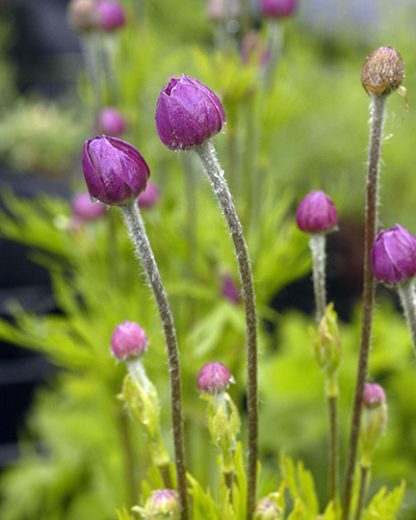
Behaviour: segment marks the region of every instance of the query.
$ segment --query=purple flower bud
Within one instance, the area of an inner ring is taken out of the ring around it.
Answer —
[[[394,48],[388,47],[380,47],[372,52],[366,59],[362,67],[361,74],[361,81],[364,89],[370,94],[380,96],[390,93],[398,89],[404,78],[404,63],[399,53]]]
[[[261,10],[264,16],[272,18],[279,18],[289,16],[295,12],[297,8],[297,0],[260,0]]]
[[[100,202],[92,202],[89,194],[85,192],[75,194],[72,200],[72,207],[74,216],[83,221],[90,221],[98,219],[105,215],[107,210],[106,206]]]
[[[387,231],[381,231],[377,236],[373,244],[371,253],[373,274],[378,281],[389,285],[393,285],[397,284],[403,280],[411,278],[416,275],[416,237],[400,225],[396,225]]]
[[[117,138],[105,136],[98,136],[84,142],[82,154],[82,165],[87,186],[91,197],[110,205],[124,205],[136,198],[145,188],[150,172],[149,167],[139,152],[130,144]]]
[[[160,197],[160,193],[159,189],[155,183],[149,181],[147,184],[146,189],[139,195],[138,199],[138,203],[140,208],[150,208],[154,206],[158,201]]]
[[[226,366],[219,362],[209,362],[202,367],[197,378],[197,387],[201,392],[214,394],[223,391],[228,388],[231,383],[234,383],[234,378]]]
[[[176,519],[179,512],[179,506],[177,494],[174,490],[168,489],[160,489],[152,492],[146,503],[146,510],[151,516],[151,518],[163,518]]]
[[[299,206],[296,213],[296,221],[299,228],[303,231],[309,233],[317,233],[328,232],[336,228],[338,221],[336,209],[332,200],[329,196],[322,191],[312,191],[304,197]]]
[[[129,358],[135,358],[139,357],[147,350],[148,340],[144,331],[137,323],[129,321],[125,321],[120,324],[114,329],[111,339],[111,349],[114,356],[118,360],[123,361]]]
[[[125,132],[126,128],[126,122],[124,118],[119,111],[111,107],[107,107],[102,109],[99,115],[98,120],[98,133],[116,137],[121,135]]]
[[[221,293],[223,297],[229,301],[234,304],[239,304],[241,300],[240,292],[236,284],[231,276],[225,273],[222,277]]]
[[[207,87],[192,77],[183,75],[179,78],[173,77],[163,89],[158,97],[155,118],[157,131],[162,142],[169,148],[173,150],[180,150],[189,149],[202,144],[221,130],[225,121],[225,114],[221,103],[217,96]]]
[[[364,406],[368,408],[373,408],[381,405],[386,401],[384,389],[380,385],[373,383],[366,383],[364,388],[363,399]]]
[[[71,0],[68,5],[67,14],[68,24],[75,30],[81,32],[86,32],[97,29],[98,24],[98,14],[95,0]]]
[[[99,27],[101,30],[110,32],[115,30],[124,26],[126,22],[126,18],[124,8],[119,2],[110,0],[99,0],[97,4],[98,17]]]

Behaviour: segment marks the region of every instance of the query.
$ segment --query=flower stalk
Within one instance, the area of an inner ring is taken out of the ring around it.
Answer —
[[[238,215],[222,169],[218,160],[213,143],[208,140],[195,149],[202,161],[203,165],[226,220],[233,242],[239,268],[245,309],[247,340],[247,398],[248,420],[248,468],[247,491],[247,517],[251,518],[254,511],[256,500],[257,472],[258,442],[258,394],[257,371],[257,324],[254,286],[248,249]]]
[[[371,94],[370,116],[371,114],[366,198],[364,251],[362,313],[361,339],[358,363],[356,385],[351,427],[349,452],[346,475],[344,501],[343,520],[349,519],[351,499],[354,480],[354,472],[360,428],[364,386],[367,374],[369,353],[370,348],[375,294],[375,285],[371,265],[371,249],[378,226],[378,197],[382,134],[386,100],[387,94],[379,95]]]
[[[311,234],[309,241],[309,244],[311,252],[313,265],[313,282],[316,310],[316,319],[319,324],[324,315],[326,307],[326,289],[325,282],[326,278],[325,273],[325,268],[326,254],[325,250],[326,246],[326,234]]]
[[[153,291],[163,327],[168,357],[171,389],[171,397],[172,419],[176,471],[178,492],[181,511],[181,520],[187,520],[188,514],[186,487],[186,476],[183,431],[182,397],[179,354],[175,328],[172,314],[167,296],[163,286],[158,267],[153,254],[145,229],[144,223],[140,214],[136,200],[134,200],[121,207],[130,236],[135,246],[137,255],[143,265],[147,279]]]

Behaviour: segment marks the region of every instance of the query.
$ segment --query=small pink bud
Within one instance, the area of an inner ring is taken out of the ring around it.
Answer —
[[[156,184],[150,181],[149,181],[144,191],[139,195],[138,199],[138,203],[140,208],[150,208],[154,206],[159,200],[160,196],[160,191]]]
[[[301,202],[296,213],[296,221],[299,228],[303,231],[309,233],[319,233],[328,232],[336,228],[338,221],[336,209],[332,200],[327,194],[322,191],[313,191],[308,193]]]
[[[117,326],[114,330],[111,339],[111,349],[114,356],[118,360],[123,361],[129,358],[135,358],[139,357],[147,350],[148,340],[144,331],[136,322],[126,321]]]
[[[223,297],[229,301],[234,304],[239,304],[241,300],[240,293],[239,289],[231,276],[225,273],[222,277],[221,293]]]
[[[231,18],[237,18],[240,14],[240,7],[239,0],[207,0],[207,13],[212,22],[217,23],[227,20]]]
[[[296,11],[297,7],[297,0],[260,0],[261,10],[264,16],[272,18],[279,18],[286,17],[292,15]]]
[[[385,403],[386,399],[384,390],[380,385],[373,383],[366,383],[364,388],[363,401],[364,405],[368,408],[373,408]]]
[[[124,9],[121,3],[117,1],[109,0],[99,0],[97,4],[99,26],[101,30],[110,32],[120,28],[124,26],[126,22],[126,17]]]
[[[98,133],[107,135],[115,137],[118,137],[124,133],[126,129],[126,122],[124,118],[119,111],[112,107],[107,107],[102,109],[99,115],[98,120]]]
[[[100,218],[106,215],[107,210],[105,205],[98,201],[93,203],[89,194],[85,192],[82,192],[75,195],[72,200],[72,206],[74,217],[76,217],[81,221],[92,221]]]
[[[234,379],[231,373],[225,365],[219,362],[209,362],[202,367],[197,378],[197,386],[200,391],[204,393],[209,393],[213,394],[221,392],[227,389],[231,383],[234,383]]]

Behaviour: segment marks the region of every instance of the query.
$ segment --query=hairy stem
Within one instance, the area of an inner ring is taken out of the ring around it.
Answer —
[[[399,294],[404,311],[411,334],[412,339],[416,354],[416,310],[414,288],[414,284],[413,280],[406,280],[399,283],[398,290]]]
[[[358,500],[356,512],[355,516],[355,520],[360,520],[361,518],[364,505],[366,490],[368,481],[369,469],[367,466],[360,466],[360,480]]]
[[[255,294],[249,255],[241,224],[239,219],[222,169],[217,158],[214,145],[208,141],[196,149],[200,157],[226,220],[233,242],[239,268],[245,309],[247,341],[247,398],[248,420],[248,468],[247,491],[247,517],[252,518],[256,499],[258,443],[258,405],[257,370],[257,327]]]
[[[181,508],[181,520],[187,520],[188,514],[186,487],[186,477],[183,432],[182,401],[179,354],[173,318],[167,296],[165,292],[157,265],[146,233],[144,224],[136,200],[122,207],[124,218],[131,238],[135,246],[137,255],[143,265],[149,284],[152,288],[162,323],[164,332],[169,365],[173,434],[178,491]]]
[[[323,234],[312,234],[309,240],[309,244],[312,256],[313,266],[313,282],[316,310],[316,319],[319,324],[325,313],[326,305],[325,266],[326,255],[325,251],[326,241],[326,236]]]
[[[371,95],[371,101],[370,112],[371,116],[367,182],[365,228],[363,277],[362,316],[361,337],[355,394],[351,427],[349,452],[345,485],[343,520],[347,520],[349,517],[352,492],[354,481],[354,472],[361,419],[362,401],[364,386],[367,374],[369,353],[371,338],[373,310],[375,293],[375,286],[371,266],[371,249],[378,226],[378,191],[382,134],[386,96],[379,96]]]

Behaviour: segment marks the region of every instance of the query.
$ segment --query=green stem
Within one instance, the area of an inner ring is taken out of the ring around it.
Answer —
[[[337,412],[337,395],[332,395],[328,394],[327,397],[328,401],[329,421],[330,438],[329,441],[329,494],[330,498],[333,502],[335,508],[337,501],[338,479],[338,435]]]
[[[369,467],[360,465],[360,480],[358,500],[356,512],[355,516],[355,520],[360,520],[361,518],[364,506],[365,497],[367,485],[368,485]]]
[[[400,282],[398,286],[398,290],[402,305],[404,310],[408,325],[410,330],[413,343],[416,352],[416,307],[415,302],[414,283],[412,279]]]
[[[158,267],[153,254],[136,200],[134,200],[121,208],[130,236],[135,246],[137,255],[143,265],[149,284],[152,288],[162,323],[164,332],[169,364],[169,370],[171,389],[171,407],[176,470],[178,491],[181,508],[181,520],[188,520],[188,511],[186,489],[186,475],[183,430],[182,397],[179,353],[173,317],[167,296],[163,286]]]
[[[362,316],[361,337],[354,404],[351,425],[350,444],[346,475],[343,516],[343,520],[349,520],[350,508],[354,479],[354,473],[361,420],[361,416],[363,392],[367,374],[369,353],[371,338],[373,312],[375,293],[375,287],[371,265],[371,250],[378,226],[378,192],[382,134],[386,96],[378,96],[372,95],[370,110],[371,115],[370,132],[370,139],[368,159],[367,191],[366,200],[365,232],[364,251],[364,278],[362,304]]]
[[[248,422],[248,467],[247,490],[247,518],[252,518],[256,500],[257,474],[258,442],[258,394],[257,371],[257,325],[255,297],[253,280],[248,250],[239,218],[222,169],[219,163],[214,146],[210,140],[195,149],[201,159],[227,223],[233,242],[240,273],[245,310],[247,341],[246,345],[247,353],[247,400]]]
[[[123,457],[123,462],[126,487],[127,500],[129,505],[133,505],[137,502],[138,490],[135,479],[135,458],[128,421],[124,410],[118,408],[116,411],[116,417],[119,433]]]

